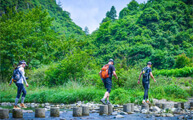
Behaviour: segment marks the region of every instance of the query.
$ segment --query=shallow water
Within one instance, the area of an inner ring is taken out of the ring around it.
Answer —
[[[92,119],[99,120],[104,120],[115,119],[113,115],[105,116],[107,115],[101,116],[100,117],[99,113],[90,113],[90,115],[89,116],[79,117],[73,117],[72,115],[72,111],[68,111],[61,113],[60,112],[60,117],[50,117],[50,111],[46,111],[46,118],[35,118],[35,115],[34,111],[33,113],[24,113],[23,116],[23,120],[60,120],[60,118],[65,118],[67,120],[85,120],[83,119],[90,120],[94,120]],[[147,118],[147,115],[146,114],[136,113],[134,114],[126,115],[122,115],[125,117],[123,118],[119,118],[117,119],[126,120],[156,120],[154,119],[159,120],[175,120],[178,118],[176,117],[153,117]],[[12,113],[10,113],[9,116],[10,119],[15,120],[19,120],[17,119],[13,119],[12,117]],[[150,114],[149,116],[151,116]],[[22,120],[21,118],[20,120]]]

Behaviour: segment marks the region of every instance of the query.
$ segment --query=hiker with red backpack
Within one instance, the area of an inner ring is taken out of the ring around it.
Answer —
[[[17,95],[15,100],[14,109],[20,109],[17,105],[20,97],[21,95],[21,93],[23,93],[22,95],[21,102],[20,106],[23,108],[28,108],[24,105],[24,101],[26,94],[27,93],[23,83],[24,81],[26,85],[28,88],[28,83],[27,83],[24,70],[25,66],[27,66],[26,62],[23,60],[19,62],[19,64],[14,70],[12,78],[9,84],[10,85],[14,82],[16,84],[17,88]]]
[[[147,63],[147,67],[144,67],[141,72],[139,76],[138,83],[139,85],[140,83],[140,79],[142,74],[143,76],[142,82],[144,89],[144,98],[142,102],[143,104],[148,103],[149,103],[148,95],[148,91],[150,83],[150,75],[151,77],[154,81],[155,83],[156,81],[153,76],[151,68],[152,64],[153,63],[149,62]],[[147,102],[144,101],[147,99]]]
[[[105,87],[107,90],[104,95],[104,96],[100,101],[104,104],[110,104],[109,99],[110,94],[112,86],[112,75],[114,75],[117,80],[118,78],[115,72],[114,62],[113,59],[110,59],[108,63],[109,64],[104,65],[99,73],[100,77],[103,82]],[[104,101],[107,99],[107,102]]]

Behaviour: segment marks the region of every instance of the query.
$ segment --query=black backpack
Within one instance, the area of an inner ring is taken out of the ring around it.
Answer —
[[[149,72],[150,68],[146,67],[145,68],[144,67],[142,71],[143,73],[143,78],[147,78],[147,80],[149,76]]]
[[[19,81],[22,76],[21,72],[19,70],[20,67],[18,67],[14,69],[13,74],[13,81],[15,82]]]

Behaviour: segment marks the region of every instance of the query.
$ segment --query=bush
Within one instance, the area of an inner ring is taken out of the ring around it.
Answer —
[[[181,77],[185,77],[192,76],[193,74],[193,67],[186,67],[182,68],[178,69],[179,68],[175,69],[167,70],[163,69],[161,70],[157,70],[153,73],[156,75],[170,76]]]

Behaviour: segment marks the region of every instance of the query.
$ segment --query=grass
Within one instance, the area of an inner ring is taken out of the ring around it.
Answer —
[[[36,87],[32,86],[26,87],[27,91],[27,95],[25,101],[26,102],[44,103],[48,102],[51,103],[64,103],[68,104],[70,103],[74,103],[78,101],[83,101],[88,102],[92,101],[98,104],[100,100],[103,96],[106,90],[104,89],[100,89],[94,86],[86,86],[73,82],[69,82],[61,86],[57,86],[53,87],[52,88],[43,86],[41,87]],[[152,101],[152,98],[163,99],[171,100],[173,101],[182,102],[186,101],[189,96],[187,92],[176,85],[169,85],[165,86],[162,86],[152,87],[149,92],[149,96]],[[112,91],[110,97],[111,102],[115,104],[122,104],[130,102],[134,102],[138,104],[140,104],[143,98],[143,89],[133,89],[115,88],[117,89],[112,89]],[[16,86],[13,83],[12,86],[8,86],[8,84],[1,84],[0,87],[0,102],[14,102],[17,90]]]

